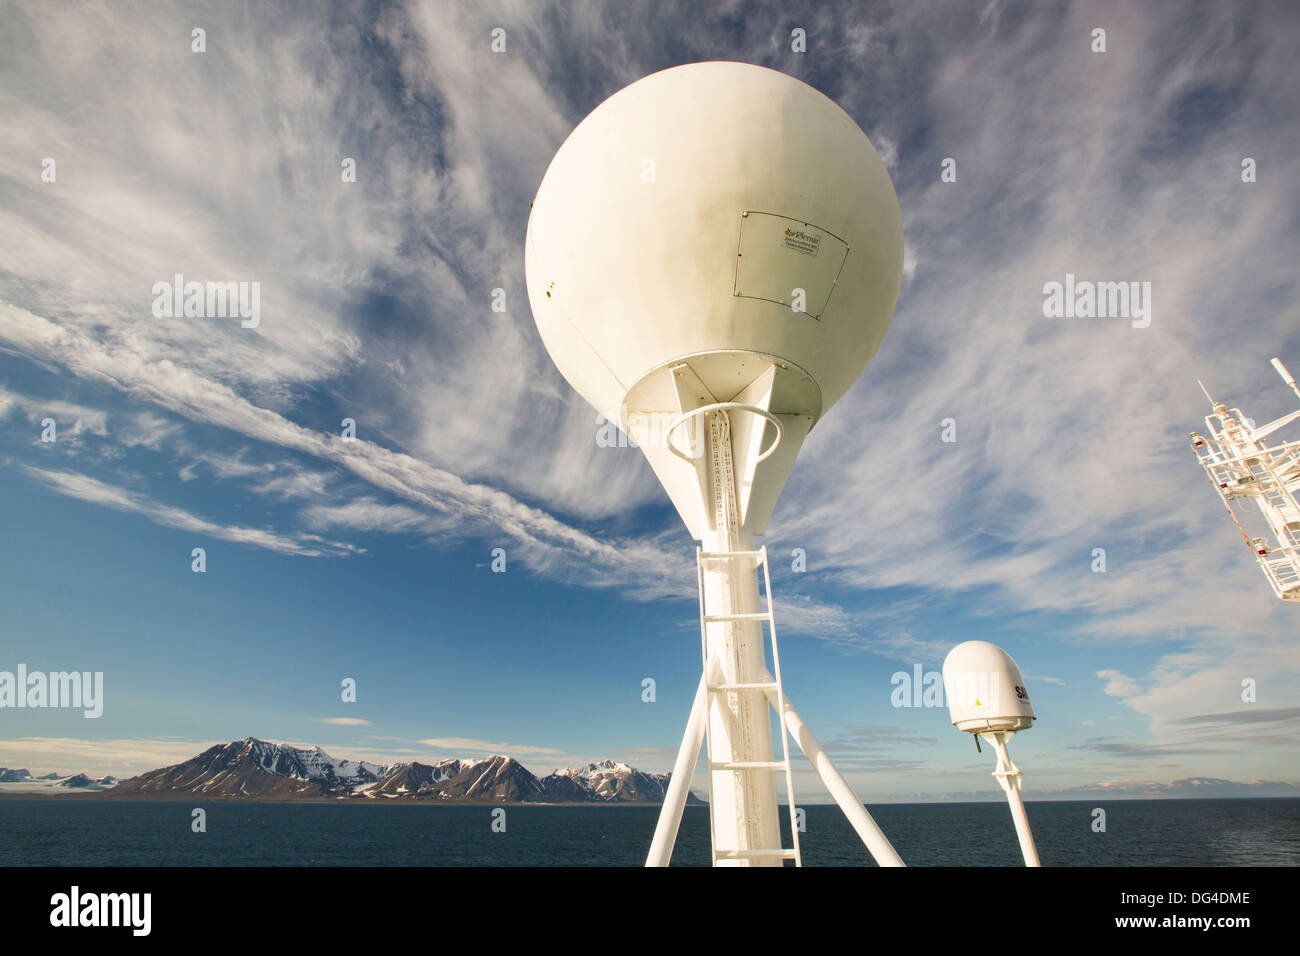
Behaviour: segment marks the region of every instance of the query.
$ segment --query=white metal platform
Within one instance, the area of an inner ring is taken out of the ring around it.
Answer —
[[[1300,441],[1269,444],[1264,440],[1280,429],[1300,418],[1300,409],[1258,428],[1239,408],[1228,409],[1223,403],[1215,402],[1202,383],[1202,388],[1213,407],[1213,413],[1204,419],[1208,436],[1191,433],[1193,449],[1246,543],[1250,547],[1276,596],[1285,601],[1300,602],[1300,503],[1296,502],[1300,487]],[[1253,502],[1264,519],[1265,534],[1251,535],[1234,506],[1235,502]],[[1276,357],[1271,362],[1288,386],[1300,397],[1295,380]]]

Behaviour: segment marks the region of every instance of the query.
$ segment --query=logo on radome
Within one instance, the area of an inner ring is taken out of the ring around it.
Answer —
[[[792,250],[816,257],[823,236],[813,233],[807,233],[802,230],[787,228],[785,232],[785,245]]]

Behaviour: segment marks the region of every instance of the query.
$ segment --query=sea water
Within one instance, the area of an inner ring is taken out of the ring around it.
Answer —
[[[657,806],[506,806],[503,820],[492,806],[356,803],[320,804],[121,800],[60,798],[0,798],[0,866],[56,865],[359,866],[561,866],[642,865],[659,811]],[[1028,802],[1028,813],[1044,866],[1300,866],[1300,799],[1281,799]],[[1022,865],[1009,810],[1004,803],[879,805],[868,808],[906,862],[911,866]],[[807,806],[801,840],[804,865],[870,865],[869,857],[837,806]],[[685,809],[673,865],[708,865],[708,808],[695,806]],[[205,832],[194,832],[192,809],[205,809]],[[1097,831],[1095,808],[1105,808],[1105,831]]]

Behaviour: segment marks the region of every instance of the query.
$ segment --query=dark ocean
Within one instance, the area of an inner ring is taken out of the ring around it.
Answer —
[[[506,807],[506,832],[493,832],[491,806],[152,802],[50,798],[0,799],[0,866],[62,865],[360,866],[553,866],[642,865],[659,808],[642,806]],[[1043,866],[1294,866],[1300,863],[1300,799],[1029,802],[1028,812]],[[1009,810],[1004,803],[881,805],[870,810],[909,866],[1013,866],[1022,864]],[[802,844],[804,865],[865,865],[870,862],[858,838],[835,806],[808,806]],[[709,848],[707,808],[687,807],[672,864],[707,865]],[[206,833],[191,832],[191,809],[199,805],[206,809]],[[1093,832],[1093,809],[1101,805],[1106,810],[1106,833]]]

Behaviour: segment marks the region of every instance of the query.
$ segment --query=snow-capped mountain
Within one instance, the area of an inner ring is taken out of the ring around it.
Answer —
[[[183,763],[143,773],[113,787],[114,795],[195,795],[281,799],[290,798],[354,798],[380,800],[415,799],[436,801],[558,803],[587,802],[662,802],[669,775],[646,773],[608,759],[576,769],[565,769],[540,779],[512,757],[497,755],[474,761],[449,759],[431,765],[414,762],[389,766],[335,759],[320,748],[296,748],[288,745],[251,738],[213,747]]]
[[[482,800],[520,802],[545,802],[543,787],[536,776],[511,757],[495,755],[469,764],[458,774],[435,787],[432,796],[442,800]]]
[[[640,771],[623,763],[605,759],[580,768],[567,768],[556,771],[541,781],[545,790],[559,801],[567,802],[574,799],[602,802],[640,802],[659,803],[664,799],[670,774],[657,774]]]
[[[432,765],[417,762],[393,764],[382,780],[359,788],[358,792],[368,796],[399,796],[416,795],[433,789],[437,784],[456,777],[470,765],[458,759],[448,759]]]
[[[328,785],[341,784],[346,786],[378,782],[389,768],[369,763],[335,759],[319,747],[300,749],[286,745],[248,738],[228,746],[240,748],[239,756],[246,751],[250,759],[264,770],[275,775],[320,782]]]
[[[382,780],[387,770],[384,766],[335,759],[319,748],[304,749],[251,738],[216,746],[180,764],[148,772],[124,781],[114,788],[116,794],[139,793],[143,794],[192,793],[219,796],[282,797],[324,797]]]
[[[0,767],[0,793],[23,794],[51,794],[84,791],[102,791],[114,787],[118,782],[116,778],[110,776],[94,779],[84,773],[64,775],[54,772],[37,777],[33,776],[27,768],[8,768]]]
[[[86,789],[94,787],[96,784],[89,776],[83,773],[80,773],[59,782],[57,786],[67,788]]]

